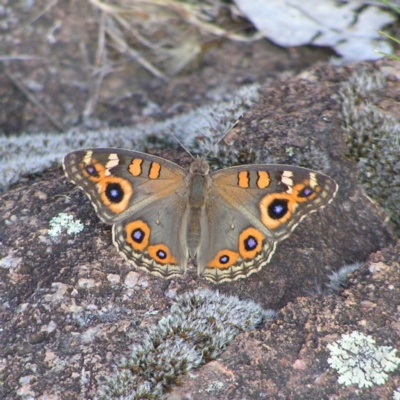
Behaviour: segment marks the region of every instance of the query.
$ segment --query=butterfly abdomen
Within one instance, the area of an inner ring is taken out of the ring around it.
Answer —
[[[190,256],[194,257],[196,254],[199,246],[201,233],[201,216],[204,209],[206,198],[210,184],[210,178],[208,174],[204,175],[199,173],[190,173],[187,179],[189,180],[188,209],[189,213],[188,217],[187,244]]]

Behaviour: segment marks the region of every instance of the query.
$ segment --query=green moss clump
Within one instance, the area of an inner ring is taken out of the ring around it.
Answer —
[[[381,97],[386,86],[385,78],[380,71],[364,68],[353,73],[349,80],[341,85],[337,98],[340,104],[341,116],[346,137],[347,147],[347,155],[357,162],[358,170],[358,178],[364,187],[367,195],[375,202],[383,208],[389,216],[394,229],[399,236],[400,232],[400,123],[391,115],[385,112],[377,106],[377,100]]]
[[[130,355],[117,364],[114,374],[110,377],[99,377],[100,385],[97,400],[115,399],[119,400],[154,399],[164,399],[164,393],[172,386],[180,382],[180,376],[206,362],[216,358],[238,333],[254,329],[262,324],[265,319],[275,317],[274,311],[265,311],[258,305],[251,301],[240,301],[237,297],[223,295],[218,292],[199,289],[178,297],[176,303],[171,307],[170,314],[163,318],[144,335],[139,344],[134,345]]]

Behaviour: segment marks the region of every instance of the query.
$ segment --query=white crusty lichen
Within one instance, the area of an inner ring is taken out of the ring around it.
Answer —
[[[49,225],[50,223],[50,228],[48,231],[48,235],[52,237],[59,236],[64,229],[68,235],[71,235],[79,233],[83,230],[84,226],[80,220],[74,220],[73,216],[66,213],[61,213],[55,217],[50,220]]]
[[[60,165],[62,159],[66,154],[79,148],[94,147],[114,147],[147,151],[152,145],[149,138],[161,141],[174,141],[171,132],[188,148],[192,148],[199,135],[206,137],[220,136],[236,118],[248,110],[258,98],[259,85],[254,84],[244,87],[232,94],[224,94],[224,99],[217,98],[214,103],[200,107],[187,113],[179,115],[161,122],[153,122],[131,126],[112,128],[105,128],[93,131],[89,131],[73,129],[62,134],[47,133],[35,134],[25,134],[12,136],[0,137],[0,192],[7,190],[10,185],[18,182],[22,175],[27,174],[37,173],[55,165]]]
[[[393,393],[393,399],[396,400],[400,400],[400,387],[398,387]]]
[[[217,357],[235,336],[241,332],[252,330],[261,325],[264,320],[275,316],[274,311],[266,311],[252,301],[242,301],[235,297],[225,295],[209,290],[200,289],[179,296],[170,311],[169,315],[161,319],[158,324],[152,327],[144,334],[139,343],[134,345],[130,354],[117,364],[114,373],[111,377],[99,377],[100,386],[97,397],[98,400],[115,399],[119,400],[148,398],[161,399],[170,386],[179,383],[181,375],[200,365]]]
[[[330,366],[338,371],[339,376],[338,380],[339,384],[348,386],[357,384],[359,388],[368,388],[375,384],[380,385],[384,384],[388,377],[388,372],[395,371],[400,363],[400,359],[396,355],[397,350],[389,346],[376,346],[375,340],[371,337],[355,330],[350,334],[343,334],[341,339],[327,346],[330,352],[330,358],[327,359]]]

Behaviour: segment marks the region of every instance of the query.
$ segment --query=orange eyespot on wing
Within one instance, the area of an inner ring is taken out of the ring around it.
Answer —
[[[303,183],[295,185],[293,189],[293,193],[295,196],[297,201],[300,202],[306,202],[314,199],[321,190],[321,187],[317,185],[313,188],[311,185],[308,181],[304,181]]]
[[[176,260],[171,254],[171,252],[168,247],[162,244],[158,244],[156,245],[152,245],[147,248],[148,252],[151,258],[152,258],[157,262],[163,264],[175,264],[176,266],[177,262]]]
[[[145,222],[138,220],[128,223],[125,228],[126,237],[126,241],[131,245],[134,250],[143,251],[148,245],[150,237],[150,233],[151,231],[149,226]]]
[[[312,186],[310,181],[305,181],[292,187],[287,192],[281,193],[276,193],[268,194],[261,199],[259,206],[262,222],[268,229],[274,229],[286,222],[290,219],[300,203],[303,203],[314,200],[321,188],[317,185]]]
[[[239,256],[239,254],[230,250],[225,249],[223,250],[218,251],[214,258],[209,262],[207,266],[208,268],[212,268],[225,269],[230,267],[238,260]]]
[[[264,235],[255,228],[246,228],[239,236],[239,253],[242,258],[247,259],[252,259],[261,252],[263,247]]]
[[[83,162],[79,163],[79,167],[82,172],[83,176],[87,178],[91,181],[94,182],[98,182],[105,177],[105,167],[96,160],[97,159],[92,158],[89,163],[85,163]]]
[[[134,191],[132,186],[127,180],[113,176],[105,177],[99,180],[97,184],[97,189],[99,193],[102,203],[111,211],[117,214],[122,212],[126,210],[128,206]]]

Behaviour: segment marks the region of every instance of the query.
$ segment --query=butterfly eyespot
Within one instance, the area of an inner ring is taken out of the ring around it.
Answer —
[[[255,228],[246,228],[239,236],[239,252],[241,257],[246,259],[250,259],[254,258],[257,254],[261,252],[263,247],[264,235]]]
[[[230,259],[229,256],[225,255],[223,255],[219,258],[219,262],[224,265],[225,264],[227,264],[228,263]]]
[[[268,206],[268,215],[271,219],[275,219],[275,220],[283,218],[287,213],[288,211],[288,200],[286,199],[281,199],[277,198],[272,201]]]
[[[224,269],[228,268],[234,264],[238,259],[239,258],[239,254],[230,250],[225,249],[218,252],[212,260],[208,263],[207,267],[212,268]]]
[[[160,250],[156,251],[156,254],[159,259],[164,260],[166,259],[167,255],[163,250]]]
[[[145,233],[144,232],[141,228],[137,228],[131,233],[131,237],[133,241],[140,244],[141,243],[142,243],[145,237]]]
[[[176,266],[177,262],[176,259],[172,256],[171,252],[168,247],[162,244],[157,244],[159,245],[153,245],[148,247],[148,252],[151,258],[155,260],[157,262],[165,265],[166,264],[175,264]]]
[[[316,197],[318,192],[320,192],[321,188],[321,187],[316,184],[316,182],[314,182],[314,187],[312,182],[311,182],[307,180],[301,184],[297,184],[293,189],[293,193],[295,194],[296,200],[297,201],[301,203],[306,202],[312,200]]]
[[[124,196],[124,192],[120,184],[118,183],[110,183],[106,185],[106,188],[105,193],[109,201],[113,203],[119,203],[123,200]]]
[[[99,177],[99,175],[97,171],[94,166],[90,164],[85,167],[85,169],[88,175],[95,177]]]
[[[98,163],[96,159],[91,159],[91,163],[87,163],[83,162],[79,164],[80,169],[82,170],[83,175],[93,182],[99,182],[104,176],[105,167],[99,163]]]
[[[133,249],[143,251],[148,245],[150,237],[150,233],[151,231],[148,225],[144,221],[138,220],[128,223],[125,228],[126,236],[126,241],[131,245]]]
[[[296,199],[293,194],[281,193],[276,194],[269,194],[263,197],[260,202],[259,205],[261,221],[268,229],[275,229],[290,219],[299,202]]]
[[[121,178],[110,176],[112,177],[107,177],[99,181],[98,185],[98,189],[102,201],[112,212],[116,213],[120,213],[126,210],[129,204],[130,199],[133,194],[133,189],[131,184],[126,180]]]
[[[252,236],[248,236],[244,241],[244,246],[247,251],[253,250],[257,247],[258,243],[256,238]]]
[[[310,196],[314,193],[314,190],[311,188],[307,186],[300,190],[298,196],[301,197],[306,197],[306,198]]]

